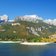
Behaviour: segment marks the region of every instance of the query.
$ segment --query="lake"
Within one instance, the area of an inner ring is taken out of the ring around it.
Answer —
[[[12,43],[14,44],[9,43],[11,44],[4,43],[0,43],[0,56],[56,56],[56,44],[52,44],[40,46],[33,46],[21,45],[17,43],[18,44]]]

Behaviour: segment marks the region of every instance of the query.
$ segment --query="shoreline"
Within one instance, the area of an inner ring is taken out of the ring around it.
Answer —
[[[15,41],[0,41],[0,43],[18,43],[24,45],[45,45],[53,43],[54,42],[27,42]]]
[[[19,44],[26,45],[45,45],[53,43],[54,42],[24,42]]]
[[[0,41],[0,43],[20,43],[22,41]]]

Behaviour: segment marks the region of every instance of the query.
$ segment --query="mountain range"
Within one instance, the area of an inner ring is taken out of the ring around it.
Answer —
[[[32,38],[37,37],[43,38],[41,37],[47,37],[47,38],[52,35],[56,33],[56,26],[55,25],[46,23],[43,19],[42,21],[42,18],[34,15],[33,16],[29,16],[25,15],[27,16],[19,16],[15,17],[14,21],[10,22],[8,22],[0,23],[0,38],[7,39],[11,39],[9,38],[13,39],[17,39],[18,40],[20,38],[30,38],[28,37]]]

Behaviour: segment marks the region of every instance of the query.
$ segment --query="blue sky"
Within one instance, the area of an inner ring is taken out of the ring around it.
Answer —
[[[42,17],[46,19],[49,18],[53,19],[56,18],[56,0],[0,0],[0,15],[7,14],[8,15],[10,19],[14,19],[14,17],[19,16],[26,15],[30,15],[35,14]]]

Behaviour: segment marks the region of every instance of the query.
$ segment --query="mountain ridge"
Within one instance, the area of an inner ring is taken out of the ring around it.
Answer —
[[[17,39],[15,40],[23,39],[36,38],[50,38],[48,37],[56,33],[56,26],[48,24],[42,21],[44,20],[40,19],[37,19],[36,17],[37,21],[36,23],[36,19],[35,21],[33,20],[34,21],[30,21],[31,18],[32,20],[31,16],[29,19],[30,20],[25,20],[25,19],[21,17],[22,18],[18,17],[16,18],[15,19],[15,20],[11,22],[5,22],[7,23],[3,22],[5,23],[0,23],[0,31],[1,29],[0,34],[0,38],[7,40],[11,40],[10,39],[14,40]],[[28,18],[29,17],[25,18],[28,19]],[[35,18],[34,18],[34,19],[35,19]]]

